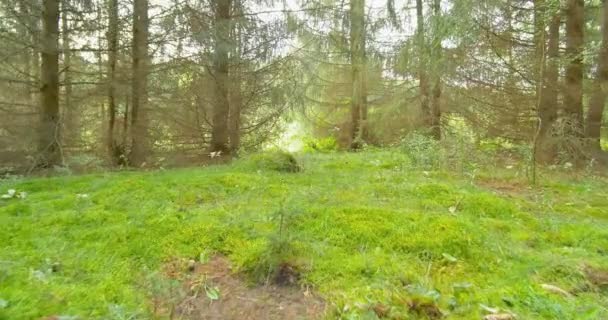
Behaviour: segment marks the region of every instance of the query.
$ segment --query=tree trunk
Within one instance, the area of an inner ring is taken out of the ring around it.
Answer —
[[[148,101],[147,84],[148,66],[149,62],[148,51],[148,0],[134,0],[133,46],[133,72],[131,118],[131,149],[129,155],[129,164],[133,166],[139,167],[144,164],[148,151],[147,138],[147,107]]]
[[[215,48],[215,52],[213,66],[216,88],[212,114],[212,126],[211,139],[209,149],[210,152],[220,152],[227,155],[230,151],[229,141],[228,122],[230,107],[230,103],[229,99],[230,95],[228,82],[229,78],[229,70],[230,34],[230,26],[231,0],[215,0],[215,32],[214,36]]]
[[[596,76],[594,84],[593,93],[590,100],[589,108],[586,120],[586,130],[585,134],[592,152],[596,152],[601,151],[600,138],[603,115],[608,87],[608,3],[604,0],[602,12],[602,41],[600,51],[598,55],[598,64]]]
[[[24,97],[27,104],[33,106],[36,104],[32,88],[34,85],[34,78],[32,64],[38,62],[33,59],[34,50],[27,46],[23,48],[23,56],[24,74],[27,81],[24,90]],[[23,24],[20,33],[24,38],[27,45],[31,44],[35,46],[33,34],[34,27],[32,22],[31,24],[31,11],[29,6],[23,0],[19,2],[19,10]]]
[[[115,135],[116,111],[116,69],[118,46],[118,5],[117,0],[109,0],[108,7],[108,17],[109,15],[108,24],[107,40],[108,42],[108,65],[107,69],[108,75],[107,79],[108,95],[108,113],[107,136],[106,146],[109,157],[114,165],[119,163],[119,153],[117,149],[117,145]]]
[[[416,8],[417,22],[416,39],[419,59],[418,68],[419,85],[421,108],[422,121],[425,128],[431,128],[432,122],[431,111],[429,105],[430,96],[429,93],[429,87],[427,71],[427,57],[426,38],[424,25],[423,4],[422,0],[416,0]]]
[[[432,75],[433,79],[432,83],[433,87],[430,102],[430,120],[429,124],[432,137],[437,140],[441,140],[441,105],[442,83],[441,85],[442,47],[441,43],[442,41],[440,26],[441,13],[440,0],[434,0],[433,5],[434,24],[433,37],[431,50],[432,64],[433,62],[432,71]]]
[[[567,14],[566,25],[566,54],[569,62],[566,70],[564,106],[566,125],[565,137],[568,145],[574,146],[580,144],[580,139],[583,134],[583,106],[582,102],[583,94],[582,86],[583,80],[583,57],[584,35],[584,0],[568,0],[566,14]]]
[[[241,58],[242,56],[242,47],[245,40],[243,39],[240,24],[235,23],[231,29],[231,39],[234,39],[236,43],[232,48],[232,55],[233,57],[230,69],[231,87],[230,86],[229,116],[228,125],[230,145],[230,151],[232,155],[236,155],[240,147],[241,121],[241,114],[243,106],[242,85],[242,78],[244,66]],[[241,5],[238,0],[234,0],[233,9],[235,11],[240,9]],[[235,14],[239,14],[239,12],[235,12]]]
[[[535,49],[534,66],[533,64],[535,85],[535,93],[536,101],[540,101],[542,88],[542,83],[544,80],[543,76],[546,54],[545,50],[546,44],[545,17],[546,9],[545,0],[533,0],[534,24],[534,28],[533,41]]]
[[[540,103],[538,113],[540,120],[540,125],[536,142],[536,160],[542,163],[550,163],[554,161],[557,155],[556,144],[551,137],[553,125],[557,117],[559,87],[558,89],[559,67],[559,44],[561,17],[558,11],[553,17],[550,23],[549,28],[548,40],[544,71],[542,75],[543,79],[540,94]]]
[[[73,147],[77,136],[77,125],[75,122],[76,113],[72,105],[72,93],[71,64],[71,53],[68,17],[69,7],[69,0],[62,0],[62,18],[61,16],[62,24],[62,42],[63,58],[64,62],[62,71],[63,75],[64,99],[63,103],[64,113],[64,126],[65,130],[64,137],[64,143]]]
[[[350,0],[351,25],[350,30],[350,47],[351,61],[352,83],[351,108],[351,149],[358,149],[364,141],[365,137],[362,135],[366,131],[362,126],[362,118],[367,118],[367,98],[365,82],[365,71],[366,67],[365,58],[365,18],[364,14],[365,6],[365,0]]]
[[[242,98],[240,90],[240,83],[241,79],[237,76],[238,77],[233,77],[234,84],[233,82],[234,91],[231,92],[230,111],[229,119],[230,143],[230,150],[231,154],[236,155],[240,146],[240,134],[241,120]]]
[[[43,27],[41,41],[41,53],[42,57],[41,70],[41,97],[40,101],[41,107],[41,115],[39,133],[39,143],[38,147],[39,157],[37,162],[37,166],[43,168],[53,167],[62,163],[61,147],[59,101],[59,72],[58,68],[59,62],[59,0],[44,0],[43,5],[42,19]]]

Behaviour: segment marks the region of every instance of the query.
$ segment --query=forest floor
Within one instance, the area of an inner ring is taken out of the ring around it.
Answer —
[[[495,167],[451,173],[446,170],[414,168],[405,154],[394,151],[371,151],[358,153],[306,154],[298,156],[302,170],[294,173],[280,172],[248,158],[213,167],[149,172],[117,172],[47,178],[0,180],[0,224],[0,319],[147,319],[154,318],[217,319],[296,318],[389,319],[510,319],[608,319],[608,180],[582,173],[578,177],[564,169],[541,170],[537,186],[530,187],[520,166]]]

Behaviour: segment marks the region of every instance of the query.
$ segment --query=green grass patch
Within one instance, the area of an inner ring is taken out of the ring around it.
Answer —
[[[329,318],[374,319],[380,313],[397,318],[425,319],[431,305],[450,319],[480,319],[485,312],[481,305],[511,311],[523,319],[608,319],[608,297],[605,290],[589,282],[581,268],[587,264],[608,270],[608,200],[605,196],[608,183],[600,178],[571,179],[557,176],[551,180],[543,176],[540,186],[507,194],[474,185],[474,179],[439,170],[414,169],[407,153],[382,150],[357,153],[307,153],[299,156],[277,153],[251,155],[232,164],[206,168],[150,172],[126,172],[0,182],[0,194],[10,189],[28,193],[25,198],[0,199],[0,319],[33,319],[53,315],[77,316],[83,319],[153,319],[151,295],[165,287],[161,273],[163,264],[177,258],[195,259],[214,252],[228,256],[237,271],[251,273],[253,282],[262,280],[278,263],[289,262],[301,271],[300,281],[314,288],[330,304]],[[541,288],[548,283],[577,294],[569,299]],[[517,179],[508,170],[495,173],[505,179]]]

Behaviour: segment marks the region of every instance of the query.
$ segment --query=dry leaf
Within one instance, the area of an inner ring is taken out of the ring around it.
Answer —
[[[504,313],[500,314],[492,314],[484,316],[483,320],[511,320],[516,319],[515,315],[507,313]]]
[[[546,290],[553,293],[559,294],[565,297],[568,297],[569,299],[573,295],[563,289],[560,288],[556,286],[548,284],[541,284],[541,287]]]

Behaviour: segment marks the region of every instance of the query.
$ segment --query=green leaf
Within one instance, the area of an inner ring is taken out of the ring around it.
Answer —
[[[207,297],[211,300],[218,300],[219,298],[220,293],[218,288],[205,285],[205,290]]]
[[[6,300],[0,298],[0,309],[4,309],[8,307],[9,306],[9,302]]]
[[[442,253],[442,255],[444,258],[445,259],[449,262],[450,262],[454,263],[458,261],[459,260],[455,257],[451,255],[446,253]]]

